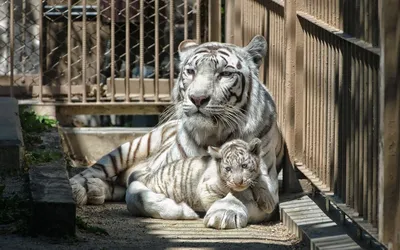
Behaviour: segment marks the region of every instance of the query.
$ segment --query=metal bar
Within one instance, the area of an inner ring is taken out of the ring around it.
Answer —
[[[201,43],[201,2],[200,0],[196,0],[196,32],[196,40],[198,44]]]
[[[115,102],[115,44],[115,1],[113,0],[111,0],[110,8],[111,10],[111,66],[110,64],[111,70],[111,79],[110,77],[111,85],[111,102]]]
[[[362,203],[363,211],[362,210],[363,217],[366,221],[368,218],[368,165],[369,167],[368,160],[369,151],[368,148],[368,130],[369,126],[368,107],[368,86],[369,84],[367,62],[368,58],[367,56],[368,54],[364,52],[362,55],[362,75],[363,79],[361,82],[363,90],[362,100],[363,116],[361,122],[363,126],[362,129],[363,135],[362,133],[363,142],[362,146],[363,158],[362,166],[363,174],[362,172],[363,178],[363,184],[362,188],[363,192],[361,199]]]
[[[174,39],[174,0],[170,0],[170,6],[169,19],[170,17],[169,23],[170,27],[169,34],[169,44],[170,62],[170,80],[169,84],[170,90],[171,92],[174,84]],[[144,0],[140,0],[142,1]]]
[[[184,0],[184,40],[187,40],[188,38],[188,0]]]
[[[209,34],[209,41],[216,41],[220,42],[221,40],[221,0],[209,0],[208,4],[209,10],[208,14],[209,22],[209,28],[208,26]]]
[[[302,151],[299,153],[304,153],[302,161],[308,166],[309,166],[308,161],[308,156],[309,134],[309,127],[310,127],[308,123],[309,119],[309,78],[310,80],[309,73],[310,72],[309,61],[310,51],[309,46],[310,42],[309,35],[308,26],[304,25],[304,59],[303,63],[304,67],[304,88],[305,86],[304,93],[304,99],[303,110],[305,111],[304,115],[303,124],[303,139],[304,137],[303,142]]]
[[[86,103],[86,83],[87,81],[86,76],[87,62],[86,64],[87,58],[87,32],[86,7],[86,0],[82,0],[82,4],[84,7],[82,13],[82,23],[83,21],[82,30],[82,83],[84,87],[83,88],[82,98],[82,102]]]
[[[130,95],[129,81],[131,73],[130,66],[130,53],[131,49],[130,40],[130,0],[125,0],[125,102],[130,102],[129,93]],[[155,40],[156,44],[159,40]]]
[[[13,97],[14,95],[14,53],[15,47],[14,49],[15,43],[15,37],[14,28],[15,24],[14,9],[14,0],[10,0],[9,10],[10,12],[10,97]],[[41,95],[39,98],[41,99]]]
[[[315,34],[315,26],[310,26],[310,30],[312,35],[311,40],[311,46],[312,46],[310,51],[311,53],[311,73],[310,96],[310,143],[309,147],[310,169],[314,171],[316,170],[315,168],[316,164],[315,159],[315,153],[314,155],[315,149],[315,143],[314,143],[316,132],[315,124],[316,116],[316,109],[315,111],[316,104],[315,99],[316,101],[316,93],[317,87],[315,86],[317,81],[316,76],[316,68],[315,68],[317,63],[316,60],[317,44]]]
[[[159,31],[159,0],[155,0],[155,46],[155,101],[158,102],[159,100],[159,84],[160,86],[159,77]]]
[[[373,183],[372,185],[373,194],[372,202],[373,200],[372,213],[372,219],[373,217],[372,224],[376,227],[378,224],[378,186],[379,164],[378,152],[379,144],[379,131],[378,133],[379,125],[379,119],[380,111],[378,107],[380,99],[379,98],[379,67],[377,62],[378,60],[374,58],[373,69],[373,79],[372,83],[373,89],[373,102],[372,100],[373,106],[373,129],[372,127],[373,135],[372,133],[373,141],[373,153],[372,151],[373,158],[373,162],[372,166],[373,172]]]
[[[359,53],[356,47],[353,51],[354,61],[354,79],[355,77],[354,86],[354,118],[353,116],[354,122],[354,156],[353,154],[354,160],[354,181],[353,179],[354,187],[354,208],[358,213],[360,209],[359,199],[360,193],[360,179],[359,172],[360,166],[359,164],[360,160],[359,156],[360,142],[359,140],[360,136],[360,131],[359,126],[360,122],[359,118],[360,112],[360,107],[359,102],[361,93],[360,90],[360,68]]]
[[[42,102],[43,94],[43,84],[44,74],[44,70],[45,64],[44,66],[45,57],[43,45],[42,45],[46,38],[44,36],[43,25],[44,27],[43,14],[43,3],[40,4],[39,17],[39,89],[40,87],[39,94],[39,102]]]
[[[235,31],[234,32],[235,24],[235,17],[238,18],[238,16],[235,16],[235,12],[234,14],[235,8],[235,1],[239,1],[237,0],[232,0],[228,1],[225,1],[225,42],[230,43],[234,43]]]
[[[72,54],[71,56],[72,50],[72,40],[71,42],[72,36],[72,13],[71,15],[72,9],[72,0],[68,0],[68,11],[67,30],[67,71],[68,91],[68,103],[72,103],[71,85],[72,87],[72,72],[71,68],[72,64]],[[43,67],[42,64],[41,67]]]
[[[367,198],[368,202],[368,209],[367,220],[372,223],[373,219],[373,194],[372,196],[373,190],[373,163],[374,165],[373,156],[374,149],[373,144],[373,121],[374,123],[373,114],[374,105],[373,100],[373,70],[372,57],[369,53],[368,58],[368,97],[367,103],[368,117],[368,159],[367,176],[368,194]]]
[[[339,97],[340,101],[339,112],[340,119],[339,130],[340,145],[339,143],[340,157],[340,161],[339,165],[340,169],[339,171],[340,181],[340,195],[341,199],[345,201],[347,192],[346,185],[346,173],[347,169],[346,164],[346,149],[347,143],[346,130],[346,113],[345,111],[347,86],[345,80],[346,80],[344,64],[344,60],[345,60],[344,56],[345,48],[343,45],[344,44],[342,40],[338,39],[337,43],[339,51],[338,52],[338,57],[339,63],[338,61],[339,93]]]
[[[334,169],[333,174],[331,180],[333,187],[333,191],[341,197],[341,188],[342,190],[341,181],[342,177],[340,171],[342,167],[340,161],[340,157],[341,139],[339,134],[340,132],[340,108],[342,104],[340,96],[342,92],[341,84],[340,80],[339,49],[337,45],[337,40],[332,36],[333,39],[332,44],[332,50],[334,60],[333,71],[331,75],[332,86],[333,90],[333,96],[331,105],[333,106],[334,114],[334,135],[332,145],[332,150],[334,150]]]
[[[101,88],[100,90],[101,74],[101,60],[100,56],[101,52],[101,33],[100,35],[101,27],[101,11],[100,13],[101,0],[97,0],[97,5],[98,15],[96,21],[96,73],[97,71],[96,78],[96,85],[97,89],[96,94],[96,102],[100,104],[100,94]]]

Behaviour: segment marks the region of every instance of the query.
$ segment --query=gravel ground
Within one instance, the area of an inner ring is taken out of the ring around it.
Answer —
[[[280,223],[274,223],[255,225],[251,225],[243,229],[235,230],[216,230],[203,227],[202,220],[190,221],[170,221],[146,218],[136,218],[129,215],[125,203],[109,203],[99,206],[85,206],[77,209],[77,216],[91,228],[96,227],[102,229],[93,231],[78,229],[76,237],[63,239],[58,239],[43,237],[25,237],[11,233],[14,225],[0,225],[0,249],[35,249],[46,250],[55,249],[59,250],[68,249],[222,249],[226,250],[243,249],[310,249],[305,244],[301,242]],[[60,148],[57,133],[54,129],[43,137],[43,144],[48,148]],[[23,193],[23,189],[18,190],[25,180],[17,179],[8,179],[6,189]],[[108,233],[101,235],[102,231]],[[73,170],[78,172],[78,167]]]
[[[110,235],[104,235],[78,230],[76,238],[59,240],[41,237],[36,238],[7,235],[0,236],[0,249],[122,249],[225,249],[229,250],[238,249],[309,249],[306,245],[297,239],[280,223],[251,225],[246,228],[237,230],[217,230],[204,228],[201,220],[191,221],[168,221],[155,219],[130,217],[126,209],[126,205],[121,203],[110,203],[100,206],[87,206],[77,209],[77,215],[91,226],[96,226],[105,230]]]

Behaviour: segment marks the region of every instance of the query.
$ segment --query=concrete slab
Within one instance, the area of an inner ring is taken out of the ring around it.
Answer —
[[[23,151],[23,142],[22,131],[19,116],[18,105],[18,101],[14,98],[4,97],[0,97],[0,173],[5,174],[13,174],[18,172],[22,169]]]
[[[326,215],[308,196],[303,196],[303,197],[289,201],[283,202],[280,203],[281,215],[281,219],[284,225],[288,227],[296,236],[309,242],[311,249],[356,249],[362,249],[346,232]]]
[[[143,135],[152,130],[152,128],[116,128],[110,127],[82,128],[60,127],[60,132],[62,136],[62,142],[64,147],[71,159],[81,162],[85,165],[89,165],[95,162],[103,156],[113,150],[120,145],[125,142],[131,141],[135,138]]]
[[[75,227],[76,205],[73,199],[71,186],[70,185],[65,161],[63,157],[60,159],[49,162],[30,166],[29,175],[30,188],[32,200],[32,223],[31,225],[32,233],[41,235],[54,236],[75,235]],[[60,147],[53,146],[56,144],[60,145],[60,139],[56,128],[41,135],[46,138],[43,145],[46,149],[58,150],[62,152]]]

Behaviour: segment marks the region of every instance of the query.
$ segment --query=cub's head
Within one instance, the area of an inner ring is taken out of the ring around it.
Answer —
[[[219,165],[218,172],[220,177],[230,189],[239,192],[244,190],[253,185],[254,185],[261,173],[260,170],[260,149],[261,139],[256,138],[248,143],[238,139],[223,144],[221,148],[212,147],[208,147],[209,154],[216,160]]]
[[[255,36],[247,46],[243,47],[230,44],[213,42],[205,43],[200,45],[190,40],[183,41],[179,46],[180,63],[180,72],[172,94],[175,105],[175,110],[177,118],[183,121],[184,127],[193,133],[201,134],[205,137],[210,135],[219,137],[224,133],[231,133],[235,131],[239,131],[241,126],[246,123],[246,106],[251,95],[253,81],[258,81],[258,75],[259,67],[266,52],[266,39],[262,36]],[[208,138],[197,138],[199,144]]]

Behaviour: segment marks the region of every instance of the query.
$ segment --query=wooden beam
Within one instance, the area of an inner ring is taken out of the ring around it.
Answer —
[[[400,23],[400,17],[398,14],[400,10],[400,2],[397,0],[381,0],[379,4],[380,32],[381,49],[380,68],[380,111],[381,115],[380,124],[380,129],[379,166],[379,208],[378,212],[379,218],[379,240],[388,245],[389,249],[400,249],[400,199],[399,195],[400,191],[400,131],[399,127],[400,121]]]

